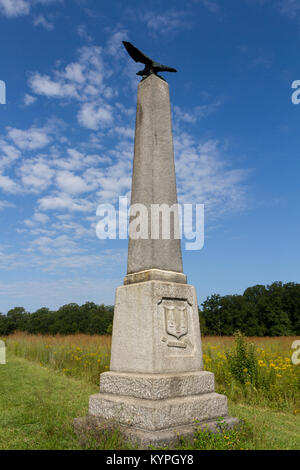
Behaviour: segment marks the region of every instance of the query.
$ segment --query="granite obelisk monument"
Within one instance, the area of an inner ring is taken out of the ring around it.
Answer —
[[[145,449],[150,445],[161,446],[175,443],[179,436],[192,436],[195,430],[195,423],[216,430],[220,416],[229,426],[237,423],[236,419],[228,417],[226,397],[214,392],[214,374],[203,371],[202,352],[197,299],[195,288],[188,284],[182,266],[181,245],[177,230],[178,212],[169,91],[168,83],[157,75],[154,61],[140,73],[144,77],[138,88],[131,208],[137,205],[147,209],[146,229],[149,237],[136,237],[129,229],[128,268],[123,287],[118,288],[116,293],[110,371],[100,375],[100,393],[90,397],[89,417],[100,424],[105,420],[115,420],[129,439]],[[153,208],[165,205],[173,208],[170,224],[170,239],[163,239],[160,226],[153,222]],[[131,55],[130,43],[126,43]]]

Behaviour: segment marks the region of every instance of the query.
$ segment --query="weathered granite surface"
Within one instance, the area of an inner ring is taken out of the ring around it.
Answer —
[[[227,396],[212,393],[159,400],[154,400],[140,399],[132,397],[100,393],[90,397],[89,408],[89,414],[109,420],[113,420],[123,425],[129,425],[142,430],[153,431],[162,430],[178,426],[190,425],[196,420],[200,422],[215,419],[219,417],[227,416]]]
[[[156,76],[152,75],[139,83],[138,91],[135,138],[131,204],[142,204],[148,208],[149,212],[151,204],[168,204],[170,207],[177,203],[176,182],[171,119],[169,88],[167,83]],[[136,273],[154,268],[182,273],[181,241],[173,237],[169,240],[152,240],[150,236],[151,222],[150,217],[148,230],[149,240],[135,240],[129,239],[128,254],[128,274]],[[173,235],[175,230],[170,230]]]
[[[202,371],[202,353],[199,320],[198,307],[195,289],[192,285],[158,281],[148,281],[119,287],[116,292],[111,358],[110,370],[120,372],[151,373],[156,374]],[[176,317],[172,323],[172,317],[167,317],[171,311]],[[179,328],[179,338],[176,337],[176,328]]]
[[[112,372],[110,372],[101,373],[100,390],[101,393],[134,397],[138,398],[154,400],[160,400],[168,398],[173,398],[192,395],[200,395],[214,392],[214,374],[206,371],[175,374],[147,374]]]
[[[144,282],[152,280],[160,280],[169,282],[173,282],[185,284],[187,283],[187,278],[185,274],[172,271],[168,271],[156,269],[150,269],[150,270],[129,274],[124,278],[124,285],[126,285],[140,282]]]

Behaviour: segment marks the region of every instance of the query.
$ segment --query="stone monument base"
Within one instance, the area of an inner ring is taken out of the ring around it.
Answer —
[[[204,371],[195,372],[160,374],[148,374],[109,372],[101,374],[100,387],[100,393],[90,397],[88,417],[75,420],[75,430],[79,436],[83,436],[89,432],[94,434],[113,423],[118,426],[123,437],[139,448],[145,449],[151,445],[156,447],[173,446],[179,443],[181,437],[185,439],[192,439],[197,428],[207,429],[217,432],[221,427],[222,422],[230,428],[239,423],[238,419],[229,417],[227,409],[227,397],[214,392],[214,374]]]
[[[220,432],[224,424],[228,430],[240,424],[240,421],[236,418],[225,416],[220,419],[209,420],[198,423],[182,426],[178,426],[167,429],[155,431],[149,431],[122,425],[113,421],[106,420],[95,416],[89,415],[82,418],[76,418],[74,421],[74,429],[82,444],[88,443],[88,436],[92,436],[96,438],[100,433],[102,429],[109,428],[115,424],[120,431],[121,436],[135,447],[142,450],[147,450],[151,446],[156,448],[175,447],[180,444],[181,439],[192,444],[197,429],[208,430],[212,432]]]
[[[116,291],[110,371],[100,375],[100,393],[90,396],[88,417],[75,421],[75,428],[79,434],[85,428],[101,436],[101,427],[104,431],[115,423],[120,429],[123,436],[139,448],[172,446],[180,442],[180,436],[186,439],[193,437],[197,426],[204,427],[217,431],[222,421],[229,426],[239,423],[237,419],[228,417],[227,400],[226,396],[215,393],[214,374],[202,370],[203,366],[198,306],[195,288],[185,283],[185,275],[155,269],[127,276],[127,283]]]

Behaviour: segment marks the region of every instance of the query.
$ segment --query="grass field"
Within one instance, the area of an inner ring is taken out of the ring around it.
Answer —
[[[204,369],[214,372],[216,379],[217,391],[225,394],[234,402],[254,405],[258,404],[282,411],[289,411],[295,414],[300,413],[300,367],[293,365],[291,361],[292,352],[291,345],[298,338],[292,337],[268,338],[247,338],[248,347],[242,347],[237,351],[234,337],[203,337],[203,347]],[[31,335],[18,333],[9,337],[7,341],[8,350],[16,356],[25,358],[38,363],[43,367],[49,367],[70,377],[76,378],[95,385],[99,384],[99,375],[109,369],[111,340],[111,336],[93,336],[80,334],[67,336],[53,336]]]
[[[0,368],[0,449],[79,449],[80,445],[71,427],[74,417],[83,416],[87,413],[89,395],[98,391],[99,373],[108,368],[110,349],[110,337],[103,337],[79,335],[65,337],[33,337],[19,334],[8,338],[8,363]],[[245,419],[245,425],[240,431],[213,436],[206,433],[196,434],[193,449],[300,449],[300,394],[299,367],[290,364],[292,338],[250,338],[247,343],[255,343],[255,354],[256,368],[254,373],[250,362],[249,369],[242,363],[236,378],[232,374],[232,364],[236,365],[234,353],[236,349],[233,338],[204,338],[204,360],[207,368],[216,372],[217,390],[228,395],[230,414]],[[86,448],[113,449],[128,448],[116,430],[104,432],[101,436],[100,443],[90,442]],[[247,348],[246,360],[250,356]]]

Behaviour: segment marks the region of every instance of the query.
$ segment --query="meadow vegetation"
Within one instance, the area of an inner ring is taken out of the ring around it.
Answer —
[[[69,335],[64,336],[60,335],[53,336],[47,335],[31,335],[24,333],[16,333],[9,336],[6,340],[8,351],[13,353],[15,356],[22,357],[31,361],[37,362],[41,367],[48,367],[67,376],[79,379],[95,385],[99,385],[99,377],[101,373],[108,370],[110,362],[111,339],[111,335],[87,335],[83,334]]]
[[[132,446],[124,441],[117,426],[110,428],[101,429],[98,436],[88,436],[85,443],[81,443],[73,432],[73,419],[87,414],[89,396],[99,391],[99,384],[95,385],[56,372],[49,367],[40,367],[39,362],[34,362],[15,356],[9,350],[7,366],[0,366],[0,450],[75,450],[79,449],[116,450],[132,450]],[[222,433],[216,435],[203,431],[196,432],[193,443],[181,442],[179,449],[212,450],[271,449],[300,449],[300,415],[275,411],[265,408],[229,402],[229,411],[231,415],[244,419],[246,423],[241,429],[230,431],[224,429]]]
[[[275,410],[291,412],[295,415],[300,413],[300,366],[293,364],[291,359],[293,351],[291,347],[297,337],[259,338],[245,338],[238,332],[235,337],[223,338],[204,338],[204,369],[214,372],[218,392],[226,395],[233,402],[267,407]]]
[[[203,357],[205,370],[212,371],[215,375],[217,392],[227,395],[229,399],[235,403],[241,403],[268,407],[275,410],[291,412],[296,415],[300,412],[300,366],[292,364],[291,358],[293,351],[290,346],[298,337],[258,338],[246,338],[238,332],[235,337],[203,337]],[[85,381],[98,386],[100,374],[109,369],[110,358],[111,336],[107,335],[87,335],[81,334],[66,336],[30,335],[23,333],[16,333],[6,338],[8,350],[16,356],[36,362],[42,367],[48,367],[64,375]]]
[[[125,442],[117,427],[101,430],[101,435],[89,437],[84,445],[79,442],[72,429],[73,418],[87,414],[88,396],[99,391],[99,375],[109,369],[111,335],[91,335],[79,334],[66,336],[34,335],[16,333],[6,338],[8,362],[1,370],[0,393],[1,411],[0,422],[0,449],[132,449],[131,445]],[[215,373],[217,392],[228,395],[230,415],[244,419],[244,423],[239,429],[231,430],[224,428],[220,434],[213,434],[208,431],[196,431],[193,444],[182,441],[178,449],[213,450],[274,449],[300,449],[300,366],[293,365],[291,361],[292,350],[291,346],[296,337],[264,338],[246,338],[238,332],[235,337],[203,337],[204,368]]]

